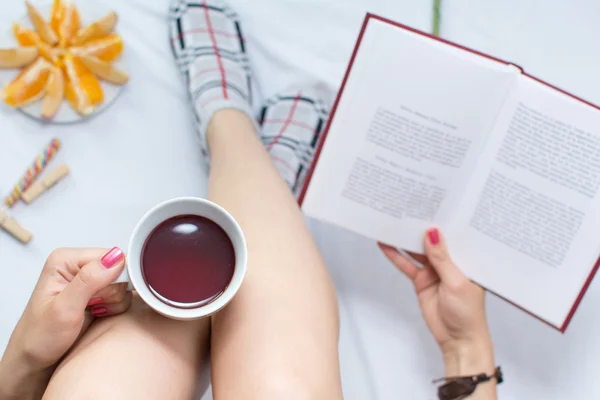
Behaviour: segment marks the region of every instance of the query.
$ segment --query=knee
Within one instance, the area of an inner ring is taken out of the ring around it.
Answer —
[[[316,382],[305,377],[295,376],[283,376],[275,374],[266,381],[259,382],[256,386],[257,389],[251,397],[244,396],[245,399],[252,400],[334,400],[342,399],[341,390],[337,389],[339,384],[320,382]],[[239,399],[240,397],[231,396],[231,399]],[[214,396],[217,399],[221,397]]]

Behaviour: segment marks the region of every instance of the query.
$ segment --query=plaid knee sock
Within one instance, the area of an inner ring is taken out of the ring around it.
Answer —
[[[237,15],[220,0],[176,0],[171,3],[169,15],[170,36],[173,53],[179,68],[184,78],[197,120],[197,127],[201,140],[203,151],[207,151],[206,138],[206,131],[211,118],[216,111],[226,108],[237,109],[252,117],[252,98],[253,84],[247,57],[245,44]]]
[[[329,97],[325,89],[315,86],[297,90],[289,89],[269,99],[262,108],[259,117],[259,123],[262,129],[261,138],[274,163],[283,178],[297,197],[302,189],[307,174],[312,164],[316,148],[327,123],[329,112],[324,99]]]

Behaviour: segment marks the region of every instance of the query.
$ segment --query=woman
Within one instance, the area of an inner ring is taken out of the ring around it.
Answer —
[[[0,363],[0,399],[192,399],[199,371],[210,350],[214,399],[342,399],[338,354],[339,320],[335,292],[324,263],[309,233],[291,190],[299,189],[323,124],[324,111],[319,88],[286,91],[267,102],[259,119],[260,137],[251,114],[252,81],[245,55],[245,45],[236,15],[218,0],[199,3],[177,1],[171,6],[170,21],[174,55],[184,77],[197,121],[202,149],[209,155],[211,164],[208,198],[226,208],[238,220],[247,238],[250,259],[245,283],[231,303],[212,318],[189,322],[173,321],[157,315],[124,287],[110,284],[124,268],[125,256],[120,249],[59,249],[48,258],[36,287]],[[425,320],[442,350],[447,376],[494,373],[493,351],[485,316],[483,290],[468,281],[451,260],[438,229],[431,229],[424,238],[428,264],[421,270],[391,247],[380,245],[384,253],[414,284]],[[478,385],[472,399],[495,399],[495,380]]]

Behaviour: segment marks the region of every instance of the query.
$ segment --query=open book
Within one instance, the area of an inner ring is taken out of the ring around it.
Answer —
[[[598,267],[597,260],[600,253],[600,109],[528,75],[517,66],[428,35],[377,16],[368,15],[364,24],[304,192],[302,208],[308,216],[338,225],[384,243],[418,253],[423,253],[423,234],[431,225],[439,226],[446,236],[453,259],[470,279],[564,332]]]

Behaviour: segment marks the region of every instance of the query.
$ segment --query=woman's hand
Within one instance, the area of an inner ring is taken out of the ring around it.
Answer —
[[[120,249],[114,248],[109,251],[101,249],[60,249],[53,252],[47,260],[28,304],[12,335],[0,364],[0,398],[31,399],[41,395],[54,365],[59,361],[89,326],[95,317],[103,317],[124,312],[131,304],[131,293],[127,292],[125,284],[111,285],[124,269],[125,255]]]
[[[414,256],[422,259],[424,267],[420,268],[403,256],[395,248],[380,244],[380,248],[390,261],[413,282],[419,301],[422,314],[431,332],[443,352],[446,369],[446,376],[474,375],[482,373],[493,374],[495,369],[492,343],[487,324],[484,299],[486,294],[482,288],[469,281],[454,263],[450,257],[443,238],[438,229],[429,229],[425,237],[425,258]],[[488,397],[480,397],[487,399],[496,398],[478,389],[475,394]],[[485,384],[488,388],[496,386]]]

